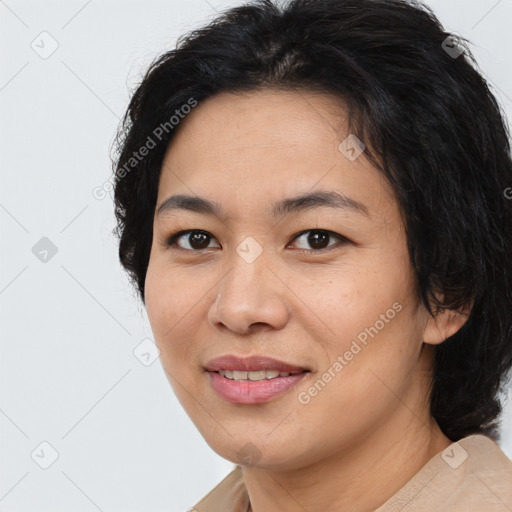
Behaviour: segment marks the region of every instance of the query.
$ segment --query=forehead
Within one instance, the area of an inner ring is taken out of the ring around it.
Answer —
[[[388,182],[362,155],[353,161],[339,148],[349,135],[344,104],[332,96],[317,93],[265,90],[243,94],[221,93],[202,102],[181,122],[164,158],[159,187],[159,204],[172,192],[214,197],[219,203],[236,201],[237,205],[243,207],[244,202],[291,196],[295,196],[318,189],[325,190],[336,190],[361,202],[375,203],[375,199],[393,201],[393,194]]]
[[[170,146],[170,157],[178,157],[194,148],[195,153],[186,155],[187,159],[202,156],[205,150],[209,156],[230,157],[225,152],[258,152],[261,159],[261,150],[272,149],[265,157],[282,156],[283,151],[294,149],[293,153],[298,154],[308,152],[320,153],[328,148],[330,141],[341,136],[346,129],[346,116],[342,103],[332,96],[317,93],[271,90],[261,90],[248,93],[220,93],[203,101],[182,121]]]

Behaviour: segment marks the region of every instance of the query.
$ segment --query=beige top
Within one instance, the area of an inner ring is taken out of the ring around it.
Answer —
[[[401,489],[374,512],[512,512],[512,463],[493,440],[483,435],[471,435],[454,443],[428,461]],[[248,512],[250,503],[240,466],[235,466],[234,470],[189,511],[193,512]]]

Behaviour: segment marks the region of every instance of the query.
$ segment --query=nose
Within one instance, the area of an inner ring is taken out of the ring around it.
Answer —
[[[249,263],[235,253],[232,259],[231,269],[220,282],[216,300],[209,309],[208,318],[210,324],[218,328],[223,327],[239,334],[246,334],[257,329],[282,329],[289,320],[289,309],[285,295],[288,288],[276,277],[276,273],[269,268],[263,254],[255,261]]]

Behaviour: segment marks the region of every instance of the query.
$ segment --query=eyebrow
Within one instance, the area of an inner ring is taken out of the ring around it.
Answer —
[[[285,199],[278,202],[273,205],[271,212],[274,217],[287,214],[303,212],[320,207],[325,207],[349,210],[371,217],[368,209],[364,204],[336,191],[319,191]],[[216,216],[220,218],[225,218],[223,214],[221,206],[216,202],[198,196],[180,195],[174,195],[164,200],[157,209],[157,215],[178,210],[186,210],[204,214]]]

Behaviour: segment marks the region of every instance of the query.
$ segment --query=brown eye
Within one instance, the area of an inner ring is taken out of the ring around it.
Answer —
[[[180,249],[192,251],[200,251],[209,248],[211,240],[213,238],[211,234],[205,231],[199,230],[188,230],[179,232],[171,236],[166,243],[167,247],[176,246]]]
[[[176,248],[180,250],[197,252],[214,247],[221,247],[218,245],[211,246],[210,244],[214,238],[210,233],[202,230],[186,230],[173,234],[166,242],[166,246]],[[300,232],[292,241],[298,240],[307,246],[299,247],[299,249],[311,252],[318,252],[335,245],[337,241],[343,243],[348,242],[347,238],[327,230],[316,229]]]
[[[309,245],[309,247],[300,247],[298,249],[318,251],[328,248],[335,244],[336,240],[333,240],[334,244],[329,242],[333,239],[344,242],[347,241],[345,237],[329,231],[316,229],[314,230],[304,231],[295,237],[294,240],[302,240],[305,245]]]

